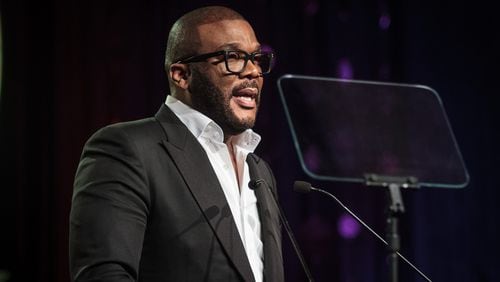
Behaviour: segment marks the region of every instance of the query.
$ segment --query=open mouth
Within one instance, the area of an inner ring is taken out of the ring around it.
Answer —
[[[240,106],[247,109],[252,109],[256,107],[256,101],[258,94],[258,89],[256,88],[251,87],[248,87],[241,89],[233,93],[233,98],[236,103]]]

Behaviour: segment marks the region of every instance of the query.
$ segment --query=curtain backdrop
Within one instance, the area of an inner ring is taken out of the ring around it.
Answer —
[[[319,195],[299,195],[292,191],[293,180],[309,180],[300,169],[277,91],[276,78],[286,73],[422,84],[433,87],[440,94],[471,176],[471,184],[463,190],[427,189],[404,194],[407,212],[402,219],[402,252],[435,281],[500,281],[499,236],[500,194],[497,180],[499,159],[498,108],[499,20],[492,6],[477,2],[414,0],[404,1],[258,0],[253,2],[235,1],[225,3],[242,13],[253,24],[260,41],[277,53],[276,70],[266,78],[262,107],[255,130],[264,138],[257,152],[272,165],[279,184],[280,199],[317,281],[386,281],[387,268],[384,247],[365,230],[356,231],[350,238],[338,232],[339,221],[348,220],[339,206]],[[0,281],[68,281],[68,222],[72,192],[72,184],[82,147],[89,136],[104,125],[153,115],[169,93],[163,67],[164,51],[169,28],[178,16],[191,9],[213,3],[205,1],[153,1],[0,0],[4,64],[0,105]],[[380,233],[384,232],[384,196],[382,192],[354,185],[314,182],[338,196]],[[285,238],[284,250],[287,281],[305,281],[299,262]],[[423,281],[401,262],[401,281]]]

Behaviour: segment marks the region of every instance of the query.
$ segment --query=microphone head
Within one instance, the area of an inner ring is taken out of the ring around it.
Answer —
[[[260,179],[251,179],[248,184],[248,186],[251,190],[255,190],[260,187],[260,186],[264,180]]]
[[[311,191],[312,187],[310,183],[303,181],[295,181],[294,184],[294,190],[295,192],[304,193],[308,193]]]

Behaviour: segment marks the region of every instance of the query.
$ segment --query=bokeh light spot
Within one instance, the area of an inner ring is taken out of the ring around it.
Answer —
[[[347,58],[341,58],[338,63],[337,68],[337,76],[343,79],[352,79],[353,77],[353,68],[351,63],[349,59]]]
[[[341,237],[345,239],[351,239],[355,238],[359,235],[360,229],[360,225],[353,217],[348,214],[343,214],[339,217],[338,224],[338,231]]]
[[[390,16],[386,14],[382,14],[379,19],[379,26],[382,30],[386,30],[390,27],[391,21],[391,20]]]

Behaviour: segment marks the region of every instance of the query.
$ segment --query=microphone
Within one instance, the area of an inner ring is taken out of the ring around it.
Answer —
[[[383,238],[346,206],[336,197],[332,194],[324,190],[317,188],[313,187],[310,183],[303,181],[294,181],[294,191],[301,193],[308,193],[312,191],[316,191],[325,194],[330,197],[334,199],[339,205],[353,217],[363,226],[367,229],[376,237],[381,241],[389,248],[389,245]],[[395,253],[412,268],[423,278],[427,281],[432,282],[429,278],[400,253],[397,250]]]
[[[310,271],[300,250],[297,242],[290,227],[286,218],[283,210],[270,187],[267,182],[263,179],[251,179],[248,185],[250,189],[255,190],[259,188],[263,183],[267,187],[270,194],[271,194],[275,204],[279,210],[279,215],[280,219],[284,226],[289,238],[296,253],[298,257],[304,271],[307,277],[308,281],[312,282],[314,281]]]
[[[248,184],[248,185],[251,190],[255,190],[260,187],[261,184],[265,183],[268,184],[264,181],[266,180],[260,179],[251,179]]]

